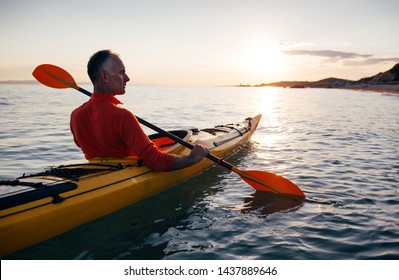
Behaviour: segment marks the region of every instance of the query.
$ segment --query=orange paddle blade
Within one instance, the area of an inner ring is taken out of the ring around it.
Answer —
[[[290,195],[299,197],[304,198],[305,196],[303,192],[293,183],[287,179],[283,177],[273,173],[263,171],[255,170],[244,170],[246,171],[238,170],[234,170],[241,178],[255,189],[261,191],[266,191],[278,194]]]
[[[79,88],[71,75],[63,69],[57,66],[49,64],[43,64],[36,67],[32,74],[39,82],[49,87],[56,88],[72,88],[77,89]]]

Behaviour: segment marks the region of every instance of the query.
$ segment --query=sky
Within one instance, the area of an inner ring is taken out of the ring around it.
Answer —
[[[266,83],[291,80],[317,81],[324,78],[333,77],[357,80],[389,69],[399,61],[399,38],[397,31],[399,24],[399,1],[395,0],[307,0],[119,0],[62,0],[0,0],[0,81],[11,80],[33,80],[31,73],[36,66],[45,63],[54,64],[65,69],[79,82],[88,82],[86,68],[89,57],[98,50],[110,49],[118,53],[123,61],[132,84],[143,85],[199,86],[211,86]]]

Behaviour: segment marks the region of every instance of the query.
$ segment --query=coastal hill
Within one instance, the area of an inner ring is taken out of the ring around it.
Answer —
[[[302,88],[356,88],[372,86],[399,86],[399,63],[398,63],[388,71],[382,72],[370,77],[366,77],[356,81],[331,77],[317,81],[285,81],[270,83],[266,83],[255,86],[272,86],[279,87]]]

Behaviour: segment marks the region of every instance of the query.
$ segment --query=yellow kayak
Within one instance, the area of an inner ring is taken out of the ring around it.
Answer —
[[[143,165],[135,158],[114,159],[110,158],[99,158],[84,163],[60,166],[45,171],[37,174],[24,176],[13,180],[0,182],[0,255],[4,256],[53,237],[137,202],[157,194],[177,184],[203,172],[215,164],[210,160],[205,158],[199,163],[191,167],[171,172],[155,172]],[[227,157],[237,150],[237,148],[247,141],[256,129],[261,116],[259,115],[236,124],[220,125],[212,128],[174,131],[171,133],[194,145],[201,144],[207,147],[216,157]],[[157,146],[169,153],[184,155],[189,154],[190,150],[175,142],[158,134],[149,136]]]

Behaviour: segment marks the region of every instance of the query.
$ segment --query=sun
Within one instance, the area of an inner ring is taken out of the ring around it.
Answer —
[[[285,58],[283,53],[278,43],[270,42],[258,42],[247,47],[244,52],[242,64],[244,65],[245,71],[249,72],[253,76],[264,80],[262,81],[268,82],[265,80],[272,81],[277,78],[284,71],[285,65]]]

